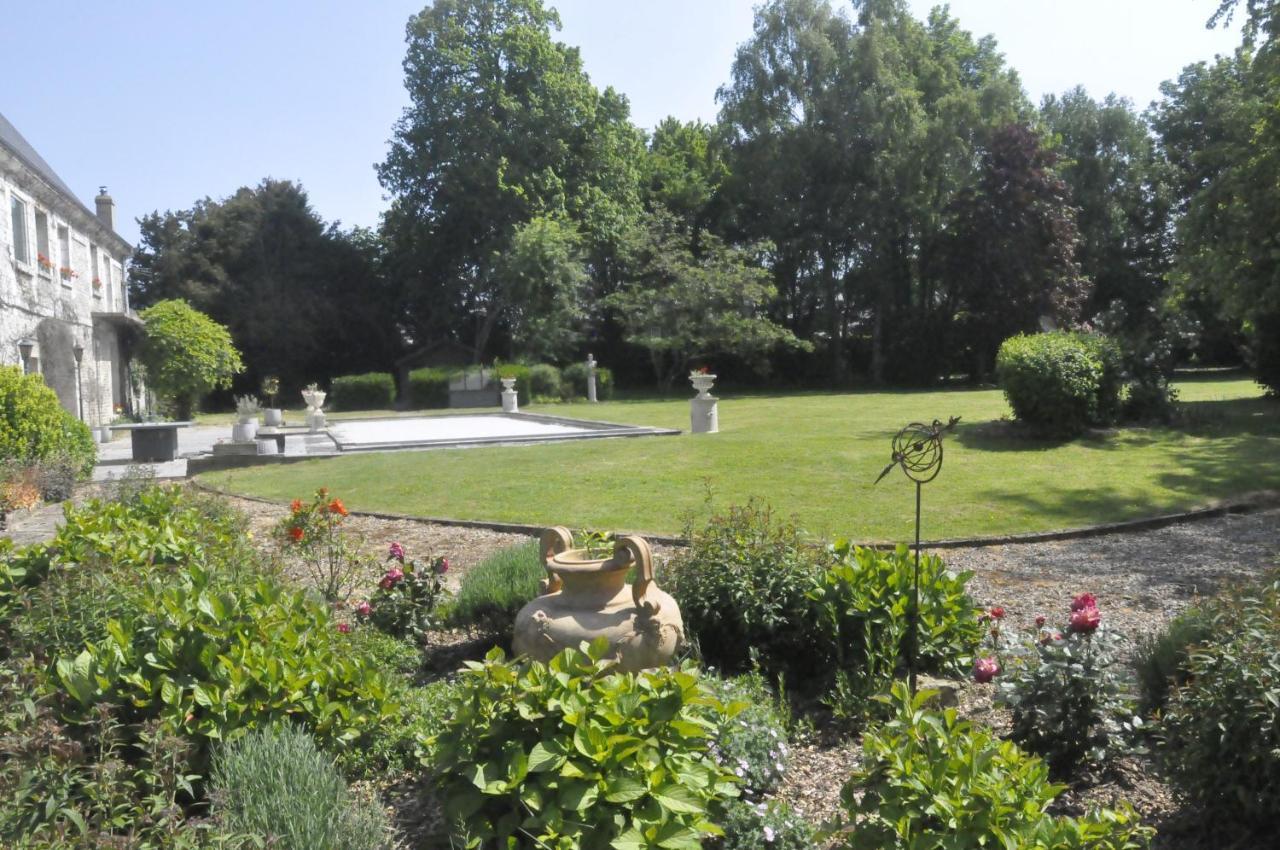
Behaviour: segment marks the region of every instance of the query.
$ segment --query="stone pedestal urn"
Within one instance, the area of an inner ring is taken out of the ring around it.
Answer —
[[[545,662],[561,650],[604,635],[622,670],[632,671],[670,664],[683,639],[683,622],[675,600],[655,585],[652,553],[648,543],[639,536],[619,537],[610,558],[591,558],[586,550],[572,548],[570,531],[559,526],[544,531],[541,540],[548,578],[543,584],[543,593],[520,610],[516,618],[513,648],[518,653]],[[626,584],[627,573],[634,566],[638,578],[634,584]]]
[[[713,374],[695,372],[690,375],[690,381],[698,394],[690,400],[690,420],[692,433],[718,433],[718,399],[709,393],[717,377]]]
[[[518,393],[515,387],[517,379],[513,377],[500,379],[503,389],[501,393],[501,408],[504,413],[518,413]]]

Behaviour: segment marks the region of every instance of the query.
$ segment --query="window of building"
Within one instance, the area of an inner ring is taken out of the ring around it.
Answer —
[[[69,230],[68,226],[58,226],[57,231],[57,236],[59,247],[59,273],[64,283],[69,285],[73,276]]]
[[[97,297],[101,297],[102,283],[99,273],[98,251],[96,246],[90,246],[91,284],[92,292]]]
[[[11,192],[11,212],[12,238],[14,258],[20,263],[26,264],[30,262],[29,232],[27,224],[27,208],[26,203]]]
[[[53,263],[50,255],[49,232],[49,223],[47,214],[38,208],[35,212],[36,260],[40,273],[46,276],[52,275]]]
[[[108,300],[108,308],[110,308],[111,301],[113,300],[112,281],[112,264],[109,256],[104,258],[103,266],[102,287],[95,290],[95,294],[100,294],[105,292]]]

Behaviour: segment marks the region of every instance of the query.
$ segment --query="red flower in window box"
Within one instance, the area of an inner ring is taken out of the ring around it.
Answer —
[[[48,257],[41,253],[37,253],[37,263],[41,270],[50,272],[54,269],[54,264]]]
[[[92,279],[92,285],[94,289],[99,289],[103,286],[101,279],[97,277]]]

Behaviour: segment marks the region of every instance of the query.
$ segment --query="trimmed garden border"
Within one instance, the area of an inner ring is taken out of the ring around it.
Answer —
[[[1241,498],[1187,511],[1159,515],[1152,517],[1061,530],[968,538],[949,538],[933,541],[922,541],[922,548],[933,549],[974,548],[999,545],[1036,543],[1087,538],[1109,534],[1158,529],[1172,525],[1214,518],[1232,514],[1245,514],[1280,506],[1280,491],[1264,490],[1247,494]],[[353,510],[348,513],[358,516],[389,520],[404,520],[437,525],[482,529],[537,537],[546,526],[521,523],[416,516],[390,512]],[[191,478],[190,483],[200,490],[218,495],[285,507],[287,503],[217,488]],[[620,529],[617,533],[638,534],[653,542],[664,545],[687,546],[688,538]],[[883,541],[872,541],[858,544],[880,549],[891,549],[900,544]]]

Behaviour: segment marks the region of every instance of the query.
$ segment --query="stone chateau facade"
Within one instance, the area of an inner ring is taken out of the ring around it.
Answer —
[[[111,422],[115,408],[134,409],[128,360],[140,336],[142,323],[129,309],[124,268],[133,248],[114,231],[114,204],[104,187],[95,199],[96,211],[91,212],[1,113],[0,116],[0,306],[0,364],[14,364],[42,375],[66,409],[92,426]]]

